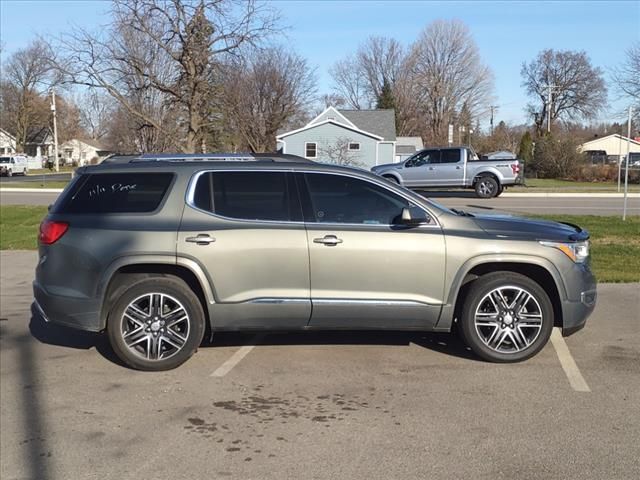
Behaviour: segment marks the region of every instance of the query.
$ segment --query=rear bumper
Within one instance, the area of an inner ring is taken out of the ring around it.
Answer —
[[[83,299],[72,297],[53,295],[49,293],[40,285],[34,281],[33,288],[36,308],[46,322],[65,326],[81,330],[97,332],[103,330],[100,319],[100,302],[92,299]]]

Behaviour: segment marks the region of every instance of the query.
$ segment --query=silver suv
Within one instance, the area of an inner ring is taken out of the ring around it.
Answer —
[[[176,368],[193,354],[207,333],[229,330],[387,329],[450,332],[455,325],[466,343],[483,360],[516,363],[541,351],[555,325],[568,334],[581,328],[596,302],[596,283],[589,267],[588,233],[574,225],[513,217],[473,215],[445,208],[383,178],[361,170],[319,164],[288,156],[166,156],[116,158],[106,164],[80,168],[40,226],[39,258],[34,285],[35,306],[46,321],[86,330],[107,333],[114,351],[129,366],[146,371]]]

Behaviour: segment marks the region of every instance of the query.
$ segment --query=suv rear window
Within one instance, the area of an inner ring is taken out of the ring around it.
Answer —
[[[193,206],[205,211],[229,218],[248,220],[291,221],[301,221],[301,210],[291,179],[286,172],[263,172],[259,171],[233,172],[226,172],[220,171],[201,174],[198,180],[193,193]]]
[[[78,213],[82,214],[101,213],[138,213],[151,212],[157,209],[165,196],[174,176],[170,173],[114,173],[112,174],[90,174],[83,178],[79,178],[55,212],[56,213]]]

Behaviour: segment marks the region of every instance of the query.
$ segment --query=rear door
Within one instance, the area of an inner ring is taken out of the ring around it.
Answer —
[[[464,163],[462,153],[462,149],[457,148],[453,149],[441,149],[440,154],[431,172],[433,180],[434,186],[459,186],[463,184],[464,168]]]
[[[220,170],[199,173],[191,184],[178,238],[177,255],[197,261],[209,277],[214,290],[215,299],[213,324],[219,328],[295,328],[307,325],[311,312],[308,250],[300,203],[292,174],[284,171],[245,170],[239,171]]]
[[[310,257],[311,293],[313,308],[311,326],[331,328],[431,328],[437,321],[443,301],[445,246],[443,233],[434,218],[430,217],[431,223],[419,227],[409,228],[394,222],[404,207],[419,208],[397,193],[370,181],[346,175],[316,172],[299,176],[303,196]]]

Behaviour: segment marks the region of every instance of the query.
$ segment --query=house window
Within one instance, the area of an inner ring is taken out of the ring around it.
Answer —
[[[305,157],[308,158],[317,158],[317,143],[313,142],[309,142],[311,143],[305,143]]]
[[[354,142],[352,142],[348,144],[348,150],[351,151],[359,151],[360,149],[360,143]]]

